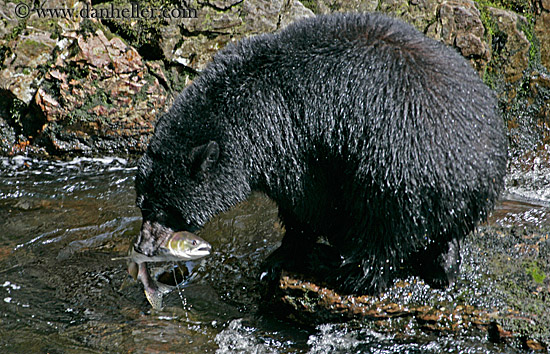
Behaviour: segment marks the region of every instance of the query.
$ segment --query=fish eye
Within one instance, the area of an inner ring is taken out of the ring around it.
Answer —
[[[193,240],[192,243],[193,246],[196,246],[197,245],[197,241],[195,240]]]

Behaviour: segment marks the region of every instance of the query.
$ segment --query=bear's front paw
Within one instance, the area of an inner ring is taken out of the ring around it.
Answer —
[[[459,274],[461,259],[459,249],[460,251],[460,244],[457,239],[453,239],[447,244],[447,249],[438,254],[430,253],[425,254],[420,263],[420,270],[419,275],[428,284],[433,288],[442,289],[452,284],[457,278]]]
[[[317,243],[307,247],[298,248],[299,251],[282,246],[273,252],[261,265],[260,281],[270,283],[278,281],[281,275],[283,269],[313,277],[321,281],[325,281],[328,274],[332,273],[340,267],[342,263],[342,258],[338,252],[332,247],[327,245]]]
[[[264,283],[271,284],[279,279],[281,275],[283,267],[283,264],[287,264],[288,260],[283,251],[279,248],[272,253],[260,266],[260,275],[259,280]]]

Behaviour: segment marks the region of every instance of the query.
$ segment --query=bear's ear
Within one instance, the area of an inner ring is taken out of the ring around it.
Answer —
[[[218,143],[214,141],[211,141],[206,144],[193,148],[190,154],[191,164],[191,169],[193,173],[201,172],[205,172],[209,171],[214,164],[218,161],[219,155],[219,147]]]

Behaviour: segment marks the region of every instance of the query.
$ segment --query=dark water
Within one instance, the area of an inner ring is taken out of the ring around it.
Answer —
[[[193,263],[169,265],[155,271],[169,278],[171,266],[187,273],[185,282],[166,296],[163,311],[153,311],[145,298],[141,285],[128,280],[125,261],[111,258],[124,256],[140,227],[139,211],[134,205],[133,181],[135,170],[132,163],[122,159],[77,159],[67,162],[43,162],[21,157],[0,159],[0,353],[87,353],[124,352],[147,353],[353,353],[484,353],[515,352],[515,348],[492,343],[484,332],[450,333],[446,335],[435,333],[410,333],[406,336],[389,332],[379,333],[367,325],[349,324],[327,324],[311,328],[303,328],[280,321],[258,310],[257,266],[276,246],[282,235],[275,205],[262,195],[256,195],[208,224],[200,235],[213,245],[213,255]],[[493,222],[502,223],[540,222],[548,224],[549,208],[511,200],[500,205]]]

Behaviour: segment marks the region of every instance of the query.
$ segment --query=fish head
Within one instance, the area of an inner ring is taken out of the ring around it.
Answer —
[[[179,231],[171,235],[161,247],[165,251],[172,256],[177,258],[183,261],[199,259],[210,254],[211,250],[211,246],[209,243],[193,233],[186,231]]]

